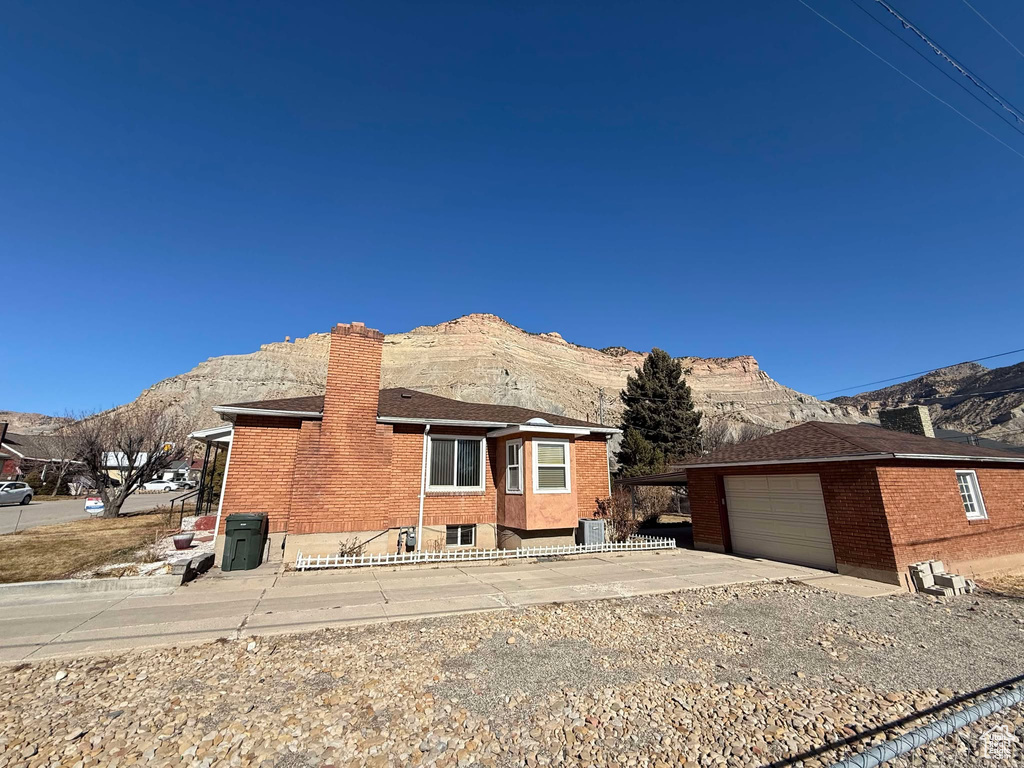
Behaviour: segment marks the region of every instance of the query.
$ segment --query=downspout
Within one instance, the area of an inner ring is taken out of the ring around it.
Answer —
[[[421,490],[419,498],[419,510],[416,540],[416,552],[423,552],[423,520],[426,485],[428,436],[430,431],[431,425],[427,424],[424,431],[423,446],[421,465]]]

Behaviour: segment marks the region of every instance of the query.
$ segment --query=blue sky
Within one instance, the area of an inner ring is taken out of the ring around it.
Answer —
[[[795,0],[739,0],[727,3],[39,3],[7,2],[0,37],[0,318],[3,328],[0,409],[49,412],[111,406],[212,356],[253,351],[262,343],[327,330],[334,322],[358,319],[389,333],[471,312],[492,312],[530,331],[559,331],[567,340],[593,346],[662,347],[676,355],[754,355],[774,378],[805,392],[816,393],[1024,346],[1021,317],[1024,161],[831,29]],[[958,0],[898,0],[897,6],[1014,102],[1024,104],[1024,60]],[[1023,139],[847,1],[807,1],[1023,154]],[[1005,34],[1024,49],[1024,5],[1006,0],[971,0]]]

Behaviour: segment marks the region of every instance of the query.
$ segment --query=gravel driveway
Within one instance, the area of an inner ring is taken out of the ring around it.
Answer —
[[[870,599],[847,597],[801,585],[772,584],[635,598],[564,604],[312,633],[85,659],[0,668],[0,766],[133,764],[210,766],[215,764],[284,766],[527,765],[691,766],[696,765],[827,765],[849,753],[849,747],[820,748],[852,738],[858,751],[898,731],[883,726],[1023,671],[1024,601],[988,596],[944,600],[910,595]],[[1001,713],[892,765],[989,765],[977,752],[984,729],[1007,724],[1024,739],[1024,708]]]

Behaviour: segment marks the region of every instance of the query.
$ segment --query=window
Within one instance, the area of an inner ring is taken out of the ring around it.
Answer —
[[[958,487],[967,519],[971,520],[988,519],[975,471],[970,470],[956,472]]]
[[[534,493],[566,493],[570,491],[569,452],[569,443],[565,440],[533,441],[534,462],[533,460]]]
[[[518,494],[522,493],[521,463],[522,440],[513,440],[506,443],[506,491],[509,493],[514,493]]]
[[[475,525],[450,525],[446,527],[446,546],[475,546]]]
[[[453,438],[431,436],[429,442],[429,489],[436,490],[481,490],[483,486],[483,438]]]

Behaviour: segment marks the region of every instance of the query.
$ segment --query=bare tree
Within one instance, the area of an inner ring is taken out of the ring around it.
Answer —
[[[705,415],[702,421],[702,450],[706,454],[716,450],[726,445],[747,442],[771,434],[776,431],[769,426],[747,422],[733,422],[723,416],[717,415]]]
[[[730,421],[722,417],[705,415],[702,421],[702,452],[706,454],[712,452],[725,445],[732,442]]]
[[[140,408],[124,407],[99,414],[79,418],[69,429],[76,459],[81,463],[81,469],[98,491],[104,504],[104,517],[117,517],[126,499],[154,476],[185,456],[187,432],[164,413]],[[120,474],[119,484],[109,475],[112,468]]]
[[[53,433],[40,438],[45,443],[49,460],[49,465],[52,466],[57,476],[53,491],[54,496],[60,493],[60,489],[68,473],[80,464],[77,455],[76,445],[68,426],[62,426]]]
[[[766,425],[744,422],[740,424],[735,437],[734,442],[739,443],[745,442],[769,435],[775,432],[776,430]]]

